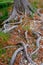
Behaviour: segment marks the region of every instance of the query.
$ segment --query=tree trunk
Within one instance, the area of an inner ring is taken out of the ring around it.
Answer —
[[[31,14],[31,12],[35,12],[34,11],[29,2],[27,1],[29,0],[14,0],[14,5],[13,10],[9,18],[2,23],[3,24],[10,21],[10,20],[15,19],[16,15],[23,14],[21,13]]]

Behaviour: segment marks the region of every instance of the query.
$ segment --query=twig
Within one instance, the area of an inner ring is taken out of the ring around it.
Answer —
[[[28,31],[26,31],[25,33],[25,37],[28,44],[29,42],[29,40],[27,35]]]
[[[3,49],[14,48],[16,47],[14,46],[7,46],[5,47],[1,49]]]

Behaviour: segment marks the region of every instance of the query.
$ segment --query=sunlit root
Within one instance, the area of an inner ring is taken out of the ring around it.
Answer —
[[[19,26],[17,25],[7,28],[6,27],[7,24],[5,24],[4,30],[1,31],[5,33],[6,33],[12,30],[17,27]]]

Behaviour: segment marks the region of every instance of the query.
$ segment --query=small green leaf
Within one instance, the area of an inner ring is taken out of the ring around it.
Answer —
[[[30,26],[27,25],[22,28],[25,30],[30,30]]]
[[[33,61],[36,57],[37,59],[37,54],[33,54],[32,57]]]

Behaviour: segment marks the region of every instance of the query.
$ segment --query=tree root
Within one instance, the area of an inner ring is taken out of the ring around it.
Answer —
[[[14,65],[18,52],[19,54],[23,49],[23,47],[22,47],[18,49],[14,52],[14,53],[11,59],[10,64],[10,65]],[[26,46],[28,46],[27,44]]]
[[[20,48],[15,51],[11,59],[10,64],[10,65],[14,65],[18,52],[19,53],[22,51],[24,51],[23,54],[25,53],[25,58],[26,58],[28,62],[33,63],[31,64],[36,65],[34,61],[32,61],[32,60],[29,56],[27,52],[28,43],[26,46],[25,43],[21,41],[19,44],[22,44],[23,47]]]
[[[31,56],[36,53],[39,49],[40,47],[40,43],[41,37],[39,33],[37,32],[32,32],[39,37],[37,38],[36,43],[37,48],[33,53],[32,51]]]
[[[17,27],[19,26],[17,24],[16,26],[12,26],[12,27],[6,29],[6,26],[4,30],[1,31],[5,33],[6,33],[12,30]]]

